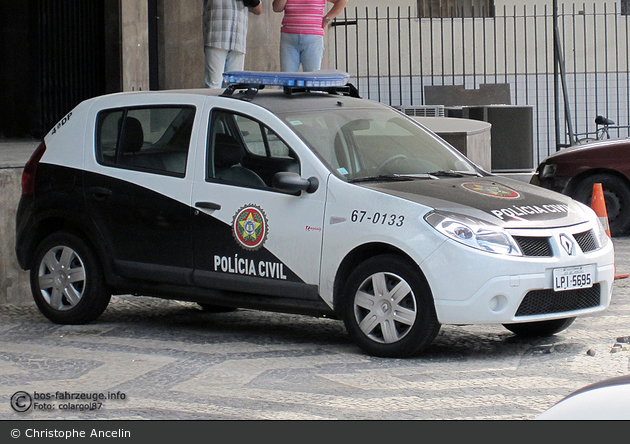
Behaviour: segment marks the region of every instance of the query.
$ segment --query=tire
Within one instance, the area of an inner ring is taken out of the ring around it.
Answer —
[[[503,324],[504,327],[510,331],[520,336],[529,337],[544,337],[553,335],[566,329],[575,321],[576,317],[545,321],[544,321],[510,324]]]
[[[612,237],[624,235],[630,227],[630,188],[620,179],[608,174],[596,174],[585,179],[578,184],[571,196],[573,198],[589,206],[591,205],[592,190],[595,183],[602,183],[610,230]]]
[[[426,349],[437,335],[440,329],[436,314],[432,295],[428,285],[418,268],[394,255],[379,255],[364,261],[355,268],[345,283],[341,301],[341,315],[348,333],[358,346],[367,353],[374,356],[396,358],[405,358],[417,355]]]
[[[61,324],[83,324],[88,323],[98,318],[106,308],[111,298],[111,294],[106,287],[101,266],[95,255],[82,239],[73,234],[60,232],[49,236],[37,248],[34,258],[34,264],[30,271],[31,290],[36,304],[43,315],[53,322]]]
[[[211,304],[205,303],[198,303],[200,302],[196,303],[199,305],[204,312],[215,313],[232,312],[238,310],[237,308],[225,306]]]

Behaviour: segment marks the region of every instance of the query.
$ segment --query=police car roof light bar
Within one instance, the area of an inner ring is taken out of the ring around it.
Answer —
[[[281,86],[287,94],[310,91],[319,91],[331,93],[343,93],[358,97],[358,91],[354,86],[348,83],[349,74],[341,71],[333,70],[324,70],[315,72],[291,72],[233,71],[223,73],[223,77],[228,86],[222,95],[230,97],[237,90],[247,89],[246,93],[238,98],[246,100],[252,100],[258,90],[262,89],[266,86]]]

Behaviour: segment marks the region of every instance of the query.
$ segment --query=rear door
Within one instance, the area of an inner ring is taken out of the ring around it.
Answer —
[[[94,131],[88,131],[86,139],[96,147],[86,156],[85,190],[88,211],[101,236],[98,240],[110,254],[117,272],[124,277],[143,281],[185,285],[191,285],[192,269],[191,210],[190,206],[191,172],[189,157],[196,136],[195,121],[199,115],[198,107],[204,98],[184,100],[157,94],[144,98],[144,102],[133,101],[127,97],[118,97],[111,103],[102,103],[98,110],[93,110]]]

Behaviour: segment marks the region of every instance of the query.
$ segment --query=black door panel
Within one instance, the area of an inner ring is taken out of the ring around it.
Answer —
[[[85,180],[87,193],[86,200],[89,213],[101,231],[105,242],[121,274],[140,279],[167,281],[176,279],[182,283],[189,283],[188,272],[192,269],[191,208],[187,205],[168,197],[128,181],[93,173],[86,172]],[[159,267],[167,267],[161,272]]]

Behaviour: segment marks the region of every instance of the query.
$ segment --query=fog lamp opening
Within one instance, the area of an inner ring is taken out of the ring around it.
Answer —
[[[489,306],[490,310],[494,313],[500,313],[505,310],[508,304],[508,300],[506,296],[504,295],[495,295],[489,302]]]

